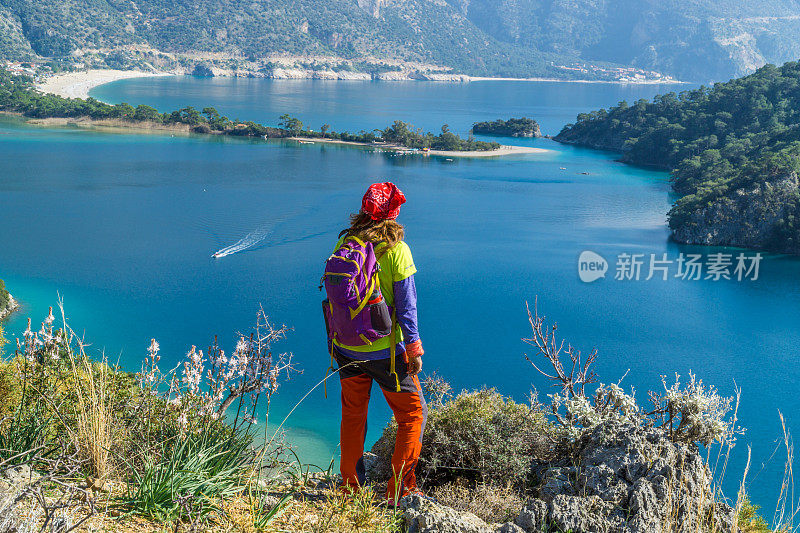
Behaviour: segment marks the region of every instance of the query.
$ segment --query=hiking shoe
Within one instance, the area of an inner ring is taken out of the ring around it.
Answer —
[[[411,496],[416,496],[420,498],[434,503],[439,503],[436,499],[430,496],[425,495],[419,488],[415,487],[406,491],[401,495],[396,502],[393,496],[387,496],[386,500],[388,504],[393,506],[398,504],[400,500],[406,497]]]

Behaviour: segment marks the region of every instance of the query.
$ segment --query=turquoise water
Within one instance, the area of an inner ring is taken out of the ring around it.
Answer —
[[[642,403],[647,389],[659,389],[662,374],[694,372],[729,395],[737,382],[743,391],[740,420],[749,429],[738,445],[725,487],[733,498],[749,444],[753,445],[752,495],[769,510],[777,496],[783,463],[779,455],[770,460],[780,433],[779,408],[795,428],[799,403],[796,399],[800,260],[770,255],[762,261],[759,281],[614,280],[614,264],[619,253],[668,254],[714,252],[704,248],[679,246],[669,241],[664,217],[672,200],[666,174],[616,164],[613,154],[566,147],[545,139],[519,141],[551,152],[490,160],[396,157],[359,148],[169,135],[109,134],[66,128],[36,128],[0,121],[0,275],[25,306],[7,325],[13,335],[24,329],[24,316],[40,319],[61,293],[75,329],[85,330],[94,348],[136,371],[151,337],[159,339],[165,363],[175,363],[192,344],[207,345],[216,332],[231,348],[235,332],[247,329],[261,303],[275,320],[295,327],[281,348],[292,351],[304,373],[282,387],[272,420],[281,417],[327,368],[317,286],[324,261],[351,211],[357,210],[364,188],[375,180],[393,180],[409,198],[401,215],[419,272],[420,329],[426,350],[425,370],[445,376],[456,389],[493,386],[522,400],[533,386],[544,396],[552,389],[523,358],[532,351],[519,340],[529,333],[524,304],[538,297],[540,310],[559,322],[560,332],[579,349],[599,349],[597,371],[604,382],[616,381],[629,369],[625,383],[635,387]],[[665,87],[515,82],[486,82],[469,84],[336,82],[160,78],[119,82],[95,89],[93,96],[112,102],[147,103],[165,111],[186,105],[213,105],[228,116],[274,123],[286,111],[313,125],[329,123],[336,129],[373,129],[399,117],[431,130],[446,122],[456,131],[465,131],[473,121],[526,114],[540,120],[546,133],[553,133],[580,112],[665,91]],[[288,421],[304,459],[325,465],[337,453],[338,385],[332,384],[329,400],[315,392]],[[611,263],[607,277],[590,284],[578,280],[577,259],[583,250],[598,252]],[[379,396],[372,404],[369,439],[375,440],[390,413]],[[258,242],[246,250],[214,261],[211,254],[250,235]]]

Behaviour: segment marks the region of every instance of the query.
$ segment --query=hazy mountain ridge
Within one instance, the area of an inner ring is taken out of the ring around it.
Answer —
[[[446,0],[490,35],[501,41],[549,52],[576,55],[588,60],[599,60],[630,65],[663,72],[685,79],[702,81],[721,80],[749,73],[768,62],[780,64],[800,57],[800,2],[789,0],[751,2],[740,0],[721,2],[668,0],[664,1],[608,0]]]
[[[0,58],[17,60],[40,56],[62,56],[87,50],[115,51],[125,47],[145,47],[169,53],[215,53],[258,60],[282,54],[347,58],[380,58],[385,60],[431,63],[473,75],[540,76],[579,77],[556,66],[582,63],[630,65],[697,81],[720,80],[750,72],[766,62],[783,62],[800,56],[800,0],[751,1],[731,0],[722,5],[709,1],[571,0],[255,0],[245,3],[228,0],[66,0],[55,3],[41,0],[0,0]]]

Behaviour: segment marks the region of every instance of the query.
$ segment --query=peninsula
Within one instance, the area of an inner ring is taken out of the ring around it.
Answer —
[[[800,255],[800,189],[797,184],[800,164],[800,91],[800,62],[789,62],[780,67],[767,65],[748,76],[691,91],[658,95],[652,101],[640,100],[631,105],[624,101],[615,107],[578,115],[576,123],[568,125],[555,137],[555,141],[593,148],[620,152],[622,162],[671,170],[673,188],[680,196],[668,214],[672,238],[681,243],[751,248]]]

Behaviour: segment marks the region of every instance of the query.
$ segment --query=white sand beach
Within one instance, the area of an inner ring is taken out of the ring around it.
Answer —
[[[430,150],[426,152],[418,151],[411,151],[407,147],[390,144],[374,144],[345,141],[334,139],[308,138],[302,137],[291,137],[288,139],[306,143],[319,143],[349,145],[354,146],[369,147],[400,152],[408,152],[414,155],[429,155],[446,157],[475,158],[505,156],[510,155],[539,154],[551,152],[551,150],[540,148],[521,146],[514,146],[502,145],[499,149],[483,151],[450,151]]]
[[[50,76],[42,82],[37,84],[37,88],[44,93],[50,93],[69,98],[86,98],[92,88],[103,84],[122,79],[171,75],[171,73],[159,73],[129,70],[109,70],[94,69],[86,71],[72,72]]]

